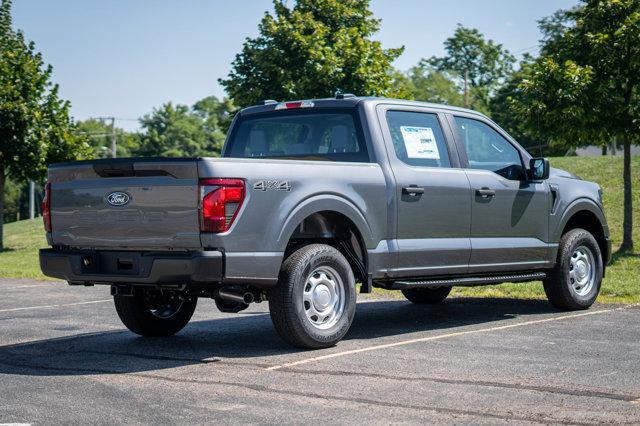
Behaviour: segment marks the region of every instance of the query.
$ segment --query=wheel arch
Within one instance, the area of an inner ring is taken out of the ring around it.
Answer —
[[[578,228],[585,229],[593,235],[597,242],[601,251],[603,260],[603,268],[611,255],[608,240],[608,229],[602,209],[592,201],[588,199],[580,199],[573,203],[565,211],[557,229],[557,234],[558,240],[569,230]]]
[[[296,248],[307,244],[320,242],[334,246],[347,258],[357,279],[358,279],[369,288],[367,247],[376,247],[375,238],[364,216],[357,207],[347,200],[337,196],[317,197],[307,200],[296,207],[288,217],[278,239],[278,247],[285,252],[285,258]]]
[[[351,201],[339,196],[328,194],[324,196],[315,196],[307,199],[298,204],[287,216],[278,237],[277,244],[279,250],[283,251],[287,248],[288,243],[295,231],[305,219],[317,213],[328,212],[332,212],[340,214],[350,221],[360,234],[365,248],[376,248],[377,242],[372,231],[363,213]]]

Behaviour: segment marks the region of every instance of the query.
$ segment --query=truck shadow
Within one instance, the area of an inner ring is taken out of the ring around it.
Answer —
[[[283,343],[275,332],[267,313],[250,313],[218,319],[191,322],[179,335],[168,338],[142,338],[124,330],[89,333],[4,346],[0,347],[0,373],[33,376],[60,376],[131,373],[153,371],[198,364],[236,364],[253,368],[266,367],[287,360],[286,355],[302,352]],[[368,340],[367,344],[376,344],[372,339],[397,336],[399,341],[403,334],[428,332],[433,335],[452,332],[461,327],[486,323],[494,323],[520,316],[544,314],[556,312],[546,301],[534,300],[455,298],[434,306],[417,306],[403,300],[374,301],[359,304],[351,330],[339,347],[348,349],[358,345],[357,340]],[[324,352],[314,352],[318,356]]]

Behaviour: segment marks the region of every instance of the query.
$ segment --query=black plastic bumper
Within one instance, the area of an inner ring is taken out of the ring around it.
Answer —
[[[205,251],[182,253],[136,252],[128,251],[60,251],[53,249],[41,249],[39,254],[41,271],[47,276],[66,280],[74,284],[91,283],[168,284],[208,283],[221,282],[223,275],[223,254],[219,251]]]

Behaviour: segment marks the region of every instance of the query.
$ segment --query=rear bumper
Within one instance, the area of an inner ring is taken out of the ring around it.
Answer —
[[[59,251],[52,249],[42,249],[39,256],[41,269],[44,275],[69,281],[74,284],[94,283],[167,284],[211,283],[221,282],[223,278],[224,259],[221,251],[203,251],[183,253],[166,253],[111,251]]]

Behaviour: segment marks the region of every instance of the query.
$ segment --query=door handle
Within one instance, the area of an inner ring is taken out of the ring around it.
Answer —
[[[475,191],[477,196],[479,196],[483,198],[487,198],[494,197],[495,195],[495,190],[490,189],[486,188],[481,188],[483,189],[478,189]]]
[[[411,186],[407,187],[402,187],[402,192],[403,194],[407,194],[411,196],[416,196],[420,195],[424,193],[424,188],[415,186]]]

